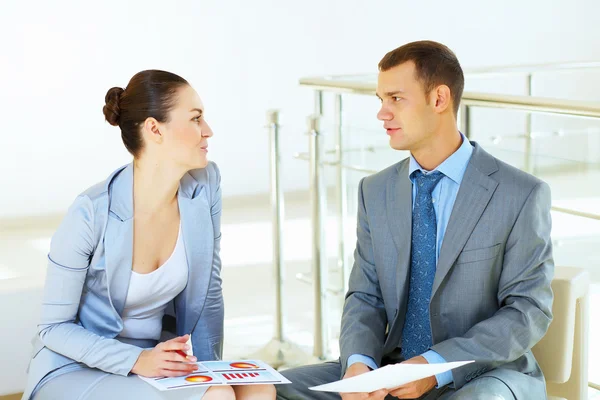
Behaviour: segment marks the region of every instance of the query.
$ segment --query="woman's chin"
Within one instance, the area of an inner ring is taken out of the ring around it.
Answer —
[[[204,168],[208,165],[209,161],[208,158],[205,157],[203,160],[201,160],[195,168]]]

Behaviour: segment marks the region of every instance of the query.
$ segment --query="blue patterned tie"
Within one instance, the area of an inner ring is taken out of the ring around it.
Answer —
[[[437,226],[432,197],[432,191],[444,175],[439,170],[426,175],[418,170],[413,173],[416,190],[415,203],[413,208],[412,227],[411,259],[408,303],[402,337],[402,356],[407,360],[423,353],[432,345],[431,331],[429,315],[429,306],[436,267],[436,242]]]

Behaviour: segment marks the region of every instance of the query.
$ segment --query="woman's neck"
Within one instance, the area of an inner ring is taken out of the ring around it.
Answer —
[[[153,215],[157,214],[173,205],[177,200],[177,194],[180,181],[185,172],[175,167],[156,162],[152,162],[142,159],[134,160],[134,188],[133,192],[134,198],[134,211],[137,216],[144,215]]]

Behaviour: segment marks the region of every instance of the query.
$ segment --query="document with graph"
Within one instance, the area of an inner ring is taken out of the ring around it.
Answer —
[[[256,360],[244,360],[242,361],[218,361],[198,362],[198,370],[192,374],[180,377],[148,378],[139,376],[139,378],[150,384],[161,391],[189,388],[207,387],[219,385],[245,385],[268,384],[287,384],[292,383],[264,362]]]

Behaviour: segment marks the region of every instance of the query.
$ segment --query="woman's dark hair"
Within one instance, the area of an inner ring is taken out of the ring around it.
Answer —
[[[168,113],[175,105],[177,100],[176,93],[182,87],[189,84],[185,79],[173,73],[157,70],[146,70],[138,73],[132,77],[126,88],[114,87],[109,89],[105,97],[105,103],[103,110],[106,121],[112,125],[120,127],[122,139],[127,149],[134,157],[138,156],[143,147],[143,142],[140,128],[147,118],[152,117],[161,122],[168,122]]]

